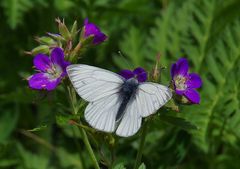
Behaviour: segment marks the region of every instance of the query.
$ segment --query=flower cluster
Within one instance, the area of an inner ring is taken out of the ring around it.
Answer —
[[[77,47],[73,47],[73,43],[76,38],[77,34],[77,24],[75,21],[72,27],[71,31],[69,31],[65,24],[58,19],[56,19],[59,29],[59,33],[47,33],[48,36],[44,36],[35,39],[41,44],[37,47],[32,50],[33,51],[27,53],[35,56],[33,60],[33,63],[37,73],[29,77],[28,80],[29,87],[36,90],[44,90],[51,91],[55,89],[61,82],[67,74],[66,71],[66,67],[75,61],[78,56],[83,49],[84,51],[84,46],[94,46],[103,42],[108,38],[105,34],[101,32],[100,28],[94,24],[89,22],[88,19],[85,19],[81,34],[80,35],[80,40],[76,46]],[[50,58],[48,55],[50,52]]]
[[[55,89],[59,85],[66,75],[66,67],[72,63],[76,62],[80,54],[88,47],[97,45],[103,42],[107,39],[107,36],[101,31],[99,27],[94,24],[89,22],[88,18],[84,19],[84,24],[81,30],[80,37],[75,47],[74,48],[74,44],[77,34],[78,36],[77,22],[75,21],[70,31],[61,19],[56,19],[57,23],[58,23],[59,33],[48,33],[48,36],[44,36],[36,39],[41,45],[27,53],[34,55],[33,64],[37,71],[37,73],[33,75],[28,78],[29,86],[30,88],[38,90],[45,90],[50,91]],[[171,70],[171,79],[172,77],[171,86],[174,91],[175,95],[174,99],[179,101],[181,103],[200,104],[200,94],[194,89],[201,88],[202,82],[200,76],[195,73],[189,73],[189,67],[188,62],[186,58],[180,58],[177,62],[172,65]],[[147,72],[143,68],[139,67],[132,71],[130,70],[123,70],[119,73],[123,78],[128,79],[135,77],[140,83],[146,81],[148,77]]]

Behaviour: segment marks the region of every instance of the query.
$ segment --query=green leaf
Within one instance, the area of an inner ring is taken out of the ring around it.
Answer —
[[[177,117],[165,115],[160,115],[160,120],[161,120],[168,123],[181,128],[186,130],[193,129],[198,129],[195,125],[185,119]]]
[[[115,55],[114,60],[117,65],[121,68],[127,69],[125,67],[133,69],[135,67],[147,65],[145,63],[146,60],[145,59],[146,48],[144,48],[145,44],[144,39],[145,35],[140,30],[135,27],[131,27],[128,32],[124,35],[124,39],[120,44],[120,55]],[[123,55],[125,56],[120,56]],[[122,58],[125,57],[127,58]]]
[[[21,144],[17,144],[17,149],[22,159],[22,164],[24,168],[35,169],[46,169],[48,165],[49,158],[46,157],[46,156],[34,154],[33,153],[28,151],[25,149],[24,148]]]
[[[70,153],[63,149],[63,148],[59,148],[61,149],[58,149],[58,156],[60,160],[61,166],[65,168],[76,168],[74,167],[82,169],[83,167],[82,168],[82,163],[80,159],[79,161],[79,155],[76,153]]]
[[[115,165],[113,169],[126,169],[126,166],[125,168],[123,163],[120,163],[116,165],[116,167]]]
[[[70,10],[73,6],[74,8],[74,2],[71,0],[54,0],[54,5],[56,9],[63,12],[66,11]]]
[[[5,168],[13,166],[19,163],[19,160],[13,159],[1,159],[0,162],[0,167],[5,167]]]
[[[70,120],[74,120],[74,119],[78,120],[80,118],[76,115],[58,115],[57,114],[56,119],[57,124],[62,126],[69,125],[70,124]]]
[[[15,29],[18,24],[23,20],[23,16],[25,12],[26,12],[32,8],[33,4],[31,0],[3,0],[1,4],[4,8],[4,12],[7,17],[7,19],[8,23],[12,29]]]
[[[142,163],[139,167],[138,169],[146,169],[146,167],[144,163]]]
[[[10,112],[4,112],[0,114],[0,143],[6,140],[7,139],[8,139],[12,132],[14,130],[17,123],[18,118],[19,114],[19,112],[17,111],[13,112],[9,111]],[[17,107],[16,108],[17,110]]]
[[[39,7],[38,8],[42,6],[44,7],[48,6],[48,3],[45,2],[45,0],[33,0],[35,1],[29,0],[1,0],[0,5],[3,7],[5,16],[7,17],[7,21],[9,25],[12,29],[14,29],[20,24],[21,24],[24,19],[24,15],[29,11],[35,6]]]

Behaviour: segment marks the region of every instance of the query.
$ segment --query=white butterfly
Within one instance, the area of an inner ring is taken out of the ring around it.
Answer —
[[[134,135],[140,128],[143,116],[144,118],[154,113],[167,102],[171,99],[172,93],[168,87],[156,83],[146,82],[140,83],[134,78],[128,79],[128,80],[117,74],[107,70],[92,66],[79,64],[67,66],[67,73],[73,85],[80,97],[89,102],[89,103],[85,110],[84,115],[87,122],[95,129],[106,132],[115,132],[119,136],[126,137]]]

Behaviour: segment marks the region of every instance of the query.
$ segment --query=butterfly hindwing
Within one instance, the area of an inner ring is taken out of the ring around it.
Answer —
[[[120,122],[119,126],[117,128],[116,133],[118,136],[127,137],[134,135],[139,129],[141,125],[142,119],[140,112],[140,108],[142,107],[138,107],[137,104],[136,100],[133,98],[128,104],[125,110],[123,117]]]
[[[119,96],[118,94],[114,94],[110,96],[99,100],[95,102],[89,103],[85,111],[84,115],[86,120],[92,127],[97,129],[101,131],[110,132],[114,132],[116,125],[116,118],[117,112],[120,106]]]
[[[142,83],[139,85],[137,90],[135,96],[132,97],[125,110],[124,115],[116,131],[116,134],[123,137],[126,137],[134,135],[139,129],[141,125],[142,117],[146,117],[154,113],[171,99],[172,94],[170,90],[170,89],[165,86],[159,84],[148,82],[144,83]]]

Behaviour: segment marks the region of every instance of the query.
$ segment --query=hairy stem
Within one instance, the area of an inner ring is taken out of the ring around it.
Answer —
[[[141,136],[140,143],[137,155],[134,166],[134,169],[138,169],[139,166],[141,162],[142,158],[143,150],[146,138],[147,132],[147,124],[148,122],[146,121],[143,127],[142,133]]]

